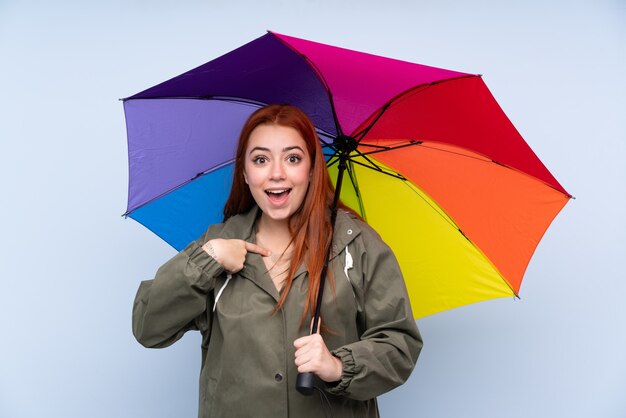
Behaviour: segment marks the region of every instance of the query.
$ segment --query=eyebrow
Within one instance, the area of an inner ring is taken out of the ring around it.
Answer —
[[[261,147],[257,146],[250,150],[249,154],[251,154],[256,151],[268,152],[272,152],[269,148],[265,147]],[[296,145],[297,146],[289,146],[282,149],[282,152],[288,152],[294,150],[299,150],[304,153],[304,151],[301,147]]]

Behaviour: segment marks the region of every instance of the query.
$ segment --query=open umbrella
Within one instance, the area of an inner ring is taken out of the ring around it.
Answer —
[[[328,154],[329,169],[337,180],[342,200],[361,214],[394,250],[403,272],[416,318],[481,300],[517,296],[527,264],[548,226],[571,197],[536,156],[500,108],[480,76],[415,64],[348,50],[270,32],[230,53],[123,100],[127,124],[130,172],[127,215],[146,226],[178,250],[199,236],[209,224],[222,221],[222,210],[231,183],[234,152],[242,124],[253,111],[266,103],[288,103],[300,107],[311,117]]]

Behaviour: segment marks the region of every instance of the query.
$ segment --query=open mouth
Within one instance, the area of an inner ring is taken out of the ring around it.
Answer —
[[[279,199],[288,195],[291,190],[292,189],[277,189],[273,190],[266,190],[265,193],[266,194],[271,198],[275,198]]]
[[[287,197],[291,191],[291,188],[285,188],[283,189],[279,189],[265,190],[265,192],[272,201],[277,201],[275,202],[281,201]]]

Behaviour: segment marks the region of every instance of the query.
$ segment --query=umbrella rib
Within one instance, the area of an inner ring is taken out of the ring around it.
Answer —
[[[331,167],[338,163],[340,159],[336,158],[334,159],[329,160],[326,164],[327,167]],[[331,157],[333,157],[336,155],[332,154]]]
[[[432,209],[450,225],[462,235],[479,253],[484,254],[481,250],[462,230],[452,219],[447,213],[437,205],[437,206],[434,205],[420,193],[416,187],[411,187],[410,182],[405,182],[406,186],[421,199]],[[516,291],[512,287],[503,276],[496,266],[490,263],[500,278],[506,285],[511,291],[516,298],[520,298]]]
[[[465,238],[469,240],[465,234],[464,234],[460,228],[438,205],[434,205],[427,199],[422,195],[421,190],[416,187],[417,186],[412,187],[412,183],[408,182],[405,182],[405,185],[414,193],[428,205],[432,209],[448,223],[455,229],[462,234]]]
[[[378,164],[377,164],[368,157],[360,152],[361,151],[356,150],[357,155],[361,156],[364,159],[372,166],[378,171],[383,171]]]
[[[161,100],[165,99],[178,100],[212,100],[230,102],[238,103],[243,104],[252,105],[259,108],[266,105],[267,103],[262,102],[252,99],[245,98],[241,97],[231,96],[203,95],[205,96],[153,96],[149,97],[129,98],[121,99],[122,101],[137,100]]]
[[[407,99],[428,89],[433,86],[447,81],[452,80],[459,78],[464,78],[469,76],[464,76],[462,77],[457,77],[449,79],[436,81],[420,85],[406,91],[400,94],[394,98],[390,100],[387,104],[389,107],[393,105],[398,104]],[[470,75],[470,77],[475,77],[475,75]]]
[[[387,103],[380,109],[378,114],[370,124],[366,127],[354,135],[355,141],[359,142],[363,139],[372,128],[375,124],[382,116],[390,106],[390,103]]]
[[[393,172],[385,170],[378,166],[373,163],[370,165],[357,161],[353,159],[349,159],[350,162],[364,167],[395,178],[406,182],[407,178],[396,172]]]
[[[369,144],[359,143],[359,146],[364,147],[375,148],[385,150],[387,150],[391,147],[387,146],[377,145],[373,144]]]
[[[360,131],[354,135],[358,143],[364,138],[383,115],[390,107],[402,98],[404,98],[403,94],[402,94],[395,97],[390,100],[384,105],[379,109],[378,113],[371,123],[369,124]],[[430,84],[419,86],[412,93],[409,97],[431,86],[434,83],[430,83]],[[408,94],[406,91],[404,94]]]
[[[380,172],[382,170],[379,165],[378,165],[371,160],[371,159],[364,155],[358,150],[358,149],[354,151],[357,155],[361,157],[365,160],[370,164],[369,166],[363,163],[356,161],[351,158],[350,160],[365,167],[368,167]]]
[[[362,147],[365,146],[379,148],[372,151],[364,152],[360,152],[360,155],[364,156],[366,155],[370,155],[382,152],[391,151],[411,146],[420,145],[424,142],[420,141],[411,140],[407,143],[395,146],[382,146],[370,144],[358,144]]]
[[[369,165],[359,162],[351,158],[349,160],[355,163],[360,165],[391,176],[402,180],[406,180],[406,178],[398,173],[389,171],[383,169],[368,157],[368,156],[357,149],[354,152],[359,156],[367,161]]]
[[[563,194],[570,199],[575,199],[575,197],[568,193],[564,193],[560,190],[556,188],[552,185],[543,180],[536,177],[517,168],[500,162],[492,159],[485,155],[480,154],[482,158],[477,156],[469,155],[463,153],[431,146],[425,145],[423,143],[422,147],[430,149],[436,151],[448,153],[456,155],[467,158],[474,159],[486,163],[492,163],[500,166],[507,169],[512,170],[529,177]]]
[[[465,78],[477,77],[481,77],[481,75],[469,74],[459,76],[430,82],[415,86],[400,93],[386,102],[381,108],[377,110],[380,113],[375,117],[373,122],[354,135],[356,137],[360,135],[362,140],[368,131],[369,132],[375,123],[383,114],[387,110],[392,106],[412,96],[430,88],[430,87],[447,82]],[[373,117],[374,113],[372,113],[365,121]]]
[[[436,151],[443,152],[460,156],[468,158],[475,159],[479,161],[488,162],[492,162],[497,163],[496,161],[484,156],[482,158],[475,156],[469,155],[459,152],[446,149],[444,149],[424,144],[423,147],[426,148]]]
[[[405,100],[430,88],[437,85],[452,81],[468,78],[473,78],[475,77],[482,78],[482,74],[467,74],[434,81],[433,81],[419,85],[413,87],[399,94],[388,102],[387,105],[390,106],[400,103]]]
[[[335,138],[336,137],[316,127],[316,131],[320,140],[320,141],[323,145],[323,147],[328,147],[334,150],[335,150],[333,146],[332,147],[332,142],[328,142],[327,140],[321,138],[324,137],[328,139],[333,140],[334,140]]]
[[[399,173],[388,170],[382,168],[365,155],[356,150],[355,153],[362,158],[366,160],[369,164],[354,160],[352,156],[350,159],[349,157],[347,161],[364,167],[390,176],[401,180],[406,181],[407,179]],[[338,157],[336,152],[332,154],[324,154],[325,156],[330,157],[326,164],[327,168],[333,166],[338,163],[340,159]]]
[[[374,144],[360,143],[358,147],[371,147],[376,149],[372,151],[363,152],[358,150],[356,152],[365,159],[367,155],[370,155],[390,151],[416,145],[420,145],[425,148],[435,151],[447,153],[466,158],[474,159],[483,162],[496,164],[504,168],[515,171],[521,174],[528,176],[557,191],[562,192],[554,187],[554,186],[540,179],[514,167],[507,165],[483,155],[481,156],[468,155],[464,153],[428,145],[425,142],[421,141],[410,140],[409,143],[393,146],[382,146]],[[575,199],[573,195],[569,194],[565,194],[566,198]],[[367,160],[376,167],[378,166],[373,163],[369,159]]]
[[[348,170],[348,175],[357,199],[358,204],[360,213],[364,220],[367,222],[367,217],[365,211],[365,207],[364,207],[360,190],[356,177],[356,175],[352,167],[352,161],[348,160],[346,167],[347,172]]]
[[[208,95],[206,96],[200,96],[199,99],[206,100],[215,100],[228,102],[232,102],[252,105],[256,106],[261,107],[266,105],[266,103],[247,98],[231,96],[226,96]]]
[[[133,212],[138,209],[143,207],[155,201],[168,194],[185,186],[200,177],[210,173],[233,163],[236,160],[232,159],[222,163],[214,166],[203,171],[198,173],[191,178],[167,190],[132,209],[133,210],[128,210],[121,216],[127,217]]]
[[[272,33],[278,41],[290,49],[297,55],[301,57],[309,66],[318,78],[320,81],[328,96],[331,108],[331,111],[335,125],[336,130],[338,135],[343,135],[343,132],[339,123],[334,105],[332,93],[328,84],[325,78],[320,70],[313,61],[290,44]]]
[[[440,206],[432,203],[421,193],[425,193],[410,181],[405,181],[405,185],[446,222],[457,231],[480,253],[487,259],[489,259],[483,252],[478,245],[472,241],[454,221],[451,216],[446,213]],[[491,263],[490,263],[500,278],[511,291],[515,298],[520,299],[519,295],[511,285],[504,277],[497,267]]]

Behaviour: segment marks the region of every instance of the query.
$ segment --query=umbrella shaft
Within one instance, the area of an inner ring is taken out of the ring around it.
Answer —
[[[332,237],[326,248],[326,256],[319,283],[318,292],[311,333],[317,333],[321,308],[324,286],[325,288],[325,281],[328,269],[329,261],[331,255],[332,243]],[[333,202],[331,209],[331,217],[330,221],[333,235],[340,196],[344,172],[346,168],[346,162],[348,157],[347,153],[341,153],[339,157],[338,174],[335,191]]]
[[[335,222],[337,213],[341,190],[341,186],[344,172],[347,166],[347,162],[350,150],[341,149],[339,156],[338,174],[333,202],[331,209],[331,216],[330,220],[332,233],[331,238],[326,246],[326,255],[324,265],[322,269],[319,284],[315,310],[313,318],[313,322],[311,330],[311,334],[318,332],[318,328],[322,301],[323,293],[332,247],[332,237],[334,233]],[[296,384],[296,388],[298,392],[304,395],[309,396],[313,394],[314,388],[318,386],[319,379],[311,372],[305,373],[298,373]]]

